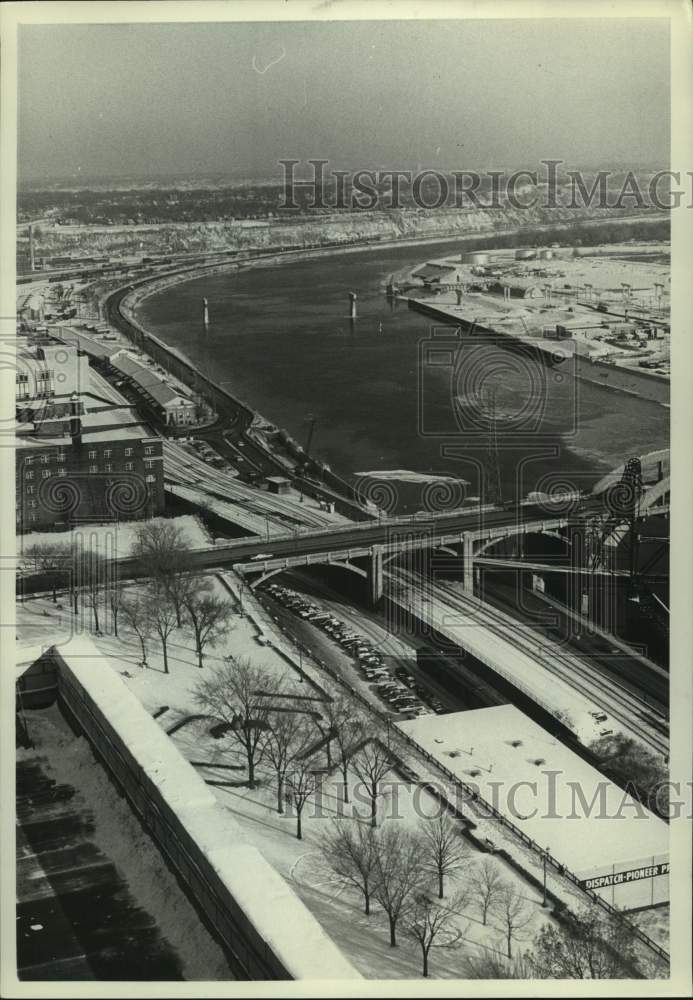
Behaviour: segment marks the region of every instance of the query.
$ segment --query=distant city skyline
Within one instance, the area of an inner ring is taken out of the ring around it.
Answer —
[[[670,122],[669,21],[656,19],[544,20],[140,24],[23,26],[19,35],[19,181],[55,178],[225,176],[236,178],[279,178],[279,159],[325,157],[336,168],[500,169],[555,158],[579,165],[668,163]]]

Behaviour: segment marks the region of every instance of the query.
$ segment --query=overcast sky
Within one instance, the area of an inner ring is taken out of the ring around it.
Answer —
[[[20,33],[19,114],[20,177],[224,173],[247,176],[278,176],[278,159],[320,157],[346,169],[382,167],[503,168],[555,157],[577,164],[668,162],[669,149],[669,42],[667,21],[554,20],[550,21],[447,21],[65,26],[23,27]]]

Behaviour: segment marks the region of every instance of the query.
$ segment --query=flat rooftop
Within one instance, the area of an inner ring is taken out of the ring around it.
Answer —
[[[646,809],[571,750],[512,705],[506,705],[437,716],[431,715],[396,723],[405,733],[461,780],[479,789],[479,795],[542,847],[550,847],[550,853],[575,874],[601,867],[611,870],[612,865],[669,853],[669,830],[667,824]]]

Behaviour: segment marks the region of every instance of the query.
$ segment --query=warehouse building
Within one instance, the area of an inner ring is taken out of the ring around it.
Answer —
[[[472,788],[535,844],[538,851],[546,851],[586,889],[594,891],[618,909],[629,910],[657,905],[669,900],[669,830],[666,824],[511,704],[438,716],[428,715],[397,724],[423,751]]]
[[[177,391],[150,366],[144,364],[125,352],[119,351],[109,358],[109,363],[137,393],[159,421],[165,425],[182,426],[191,425],[197,422],[197,406],[193,400]]]

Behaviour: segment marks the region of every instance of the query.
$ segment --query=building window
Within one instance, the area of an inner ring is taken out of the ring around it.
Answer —
[[[111,472],[112,470],[112,465],[110,464],[106,464],[104,468],[104,471],[107,472]]]
[[[57,470],[58,477],[59,476],[66,476],[66,467],[62,467]]]
[[[94,450],[92,450],[88,452],[88,458],[91,459],[95,459],[97,456],[97,452]]]
[[[132,471],[133,469],[133,463],[125,463],[124,467],[125,471]]]
[[[34,476],[34,475],[33,471],[31,471],[26,473],[25,478],[28,480],[32,480]]]
[[[149,446],[145,447],[144,452],[145,455],[149,455],[153,454],[153,447]]]
[[[147,475],[144,480],[148,483],[152,483],[156,481],[156,477],[152,475]]]
[[[35,489],[33,485],[32,486],[28,486],[26,489],[27,494],[30,495],[34,493]]]
[[[28,375],[25,373],[16,373],[16,383],[28,383]]]
[[[153,461],[145,461],[144,463],[145,469],[151,469],[155,466],[154,465]]]
[[[24,459],[25,465],[29,465],[33,464],[33,456],[29,455]]]
[[[33,513],[31,514],[30,515],[30,520],[32,521],[36,521],[37,519],[37,514]]]
[[[47,455],[41,455],[40,460],[41,464],[48,464],[51,458]]]
[[[126,448],[124,452],[125,456],[127,457],[132,456],[133,452],[133,448]]]
[[[112,453],[111,449],[107,449],[103,451],[103,455],[106,459],[110,457]]]
[[[44,470],[42,473],[42,478],[45,479],[49,478],[51,475],[50,470]]]
[[[36,500],[33,500],[29,501],[29,507],[32,508],[36,508],[37,504],[37,502]]]
[[[90,465],[88,471],[91,473],[96,473],[98,470],[98,466],[96,465]]]

